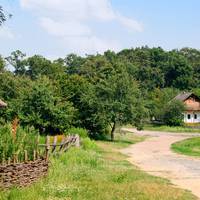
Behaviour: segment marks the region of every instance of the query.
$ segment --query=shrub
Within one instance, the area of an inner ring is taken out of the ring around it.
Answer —
[[[96,143],[89,138],[83,138],[81,141],[82,148],[86,150],[96,150],[97,148],[97,147]]]
[[[89,136],[87,135],[89,135],[87,130],[82,128],[71,128],[68,132],[71,134],[78,134],[81,138],[85,138]]]
[[[136,125],[138,131],[142,131],[144,128],[144,124],[142,123],[140,123]]]
[[[164,113],[163,120],[166,125],[173,126],[178,126],[183,125],[183,113],[185,109],[184,104],[182,102],[175,100],[173,101],[172,101],[168,104],[167,105],[164,110]]]

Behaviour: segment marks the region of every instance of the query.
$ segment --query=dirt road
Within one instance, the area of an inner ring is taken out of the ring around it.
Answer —
[[[194,136],[200,136],[200,134],[174,133],[165,132],[145,131],[138,131],[134,129],[122,129],[140,135],[144,135],[151,136],[145,140],[145,141],[131,146],[127,148],[122,150],[122,153],[129,155],[129,161],[143,170],[150,174],[166,178],[170,180],[173,184],[181,188],[189,190],[195,195],[200,198],[200,159],[180,155],[173,152],[170,149],[171,144]]]

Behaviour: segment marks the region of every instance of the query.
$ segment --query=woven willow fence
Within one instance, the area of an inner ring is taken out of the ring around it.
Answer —
[[[36,150],[33,151],[33,155],[28,155],[27,151],[25,149],[24,154],[24,161],[19,163],[18,154],[14,154],[13,157],[3,161],[0,166],[0,188],[9,188],[14,186],[17,187],[22,187],[27,186],[41,178],[47,175],[48,171],[49,163],[49,155],[52,154],[60,154],[67,151],[71,146],[74,146],[79,147],[80,145],[80,139],[78,135],[73,135],[75,136],[70,136],[64,137],[60,143],[58,141],[58,136],[53,137],[53,143],[50,143],[50,138],[48,135],[46,138],[46,143],[44,144],[38,144]]]

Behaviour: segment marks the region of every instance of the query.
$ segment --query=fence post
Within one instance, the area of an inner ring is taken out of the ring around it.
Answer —
[[[60,146],[59,152],[60,151],[61,152],[64,146],[64,145],[66,138],[63,136]]]
[[[80,137],[77,133],[75,136],[76,138],[75,143],[75,147],[80,147]]]
[[[40,135],[38,133],[36,143],[36,159],[40,158],[39,157],[39,147],[38,149]]]
[[[56,149],[57,139],[57,136],[54,136],[53,146],[52,150],[52,154]]]
[[[16,163],[19,163],[19,153],[17,153],[16,156]]]
[[[17,154],[15,152],[13,155],[13,164],[16,164],[17,160]]]
[[[11,163],[11,158],[9,156],[8,161],[8,165],[12,164]]]
[[[3,153],[2,161],[2,165],[6,164],[5,161],[5,154]]]
[[[28,161],[28,157],[27,150],[24,150],[24,161],[27,162]]]
[[[34,149],[33,154],[33,161],[37,160],[36,159],[36,151]]]
[[[46,138],[46,155],[45,158],[47,162],[49,158],[50,142],[50,138],[48,135]]]

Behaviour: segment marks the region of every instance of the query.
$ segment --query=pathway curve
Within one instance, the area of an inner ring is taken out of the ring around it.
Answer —
[[[171,144],[188,138],[196,136],[200,136],[200,134],[182,133],[157,132],[153,131],[138,131],[134,129],[124,129],[122,129],[126,131],[133,132],[138,135],[149,136],[145,141],[132,145],[127,148],[122,150],[122,153],[129,155],[129,161],[143,170],[150,174],[166,178],[170,180],[174,184],[181,188],[189,190],[195,195],[200,198],[200,159],[177,154],[171,151],[170,148]]]

